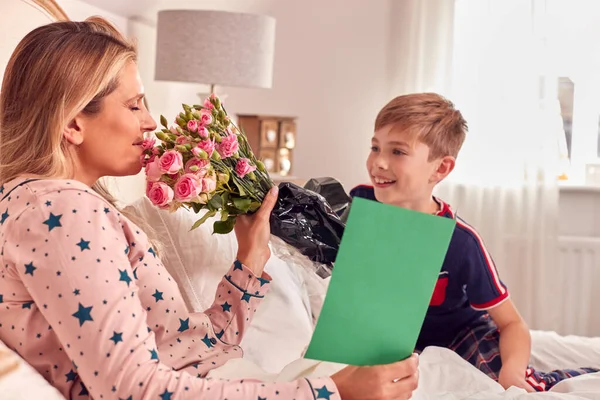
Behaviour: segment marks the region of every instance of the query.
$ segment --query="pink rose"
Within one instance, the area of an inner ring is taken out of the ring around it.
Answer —
[[[202,109],[201,112],[201,117],[200,121],[202,126],[205,126],[211,124],[213,120],[212,113],[212,111],[208,109]]]
[[[238,160],[238,161],[235,168],[236,174],[241,178],[242,178],[249,173],[256,170],[256,166],[252,165],[249,160],[245,158],[242,158]]]
[[[186,136],[178,136],[176,140],[176,144],[179,145],[184,145],[186,144],[190,142]]]
[[[185,168],[185,172],[188,173],[193,173],[200,177],[201,179],[207,172],[206,167],[211,163],[207,160],[203,160],[195,158],[192,158],[186,163]],[[198,167],[198,170],[194,171],[190,168],[195,167],[193,166]]]
[[[191,200],[198,196],[202,190],[202,183],[201,179],[192,173],[187,173],[182,176],[175,184],[174,189],[174,195],[176,200],[180,202],[186,202]]]
[[[207,176],[202,179],[202,192],[205,193],[211,193],[215,191],[216,189],[216,180],[214,175],[210,176]]]
[[[156,140],[156,139],[152,137],[153,138],[145,138],[143,141],[142,146],[143,150],[147,150],[151,149],[155,146]]]
[[[196,120],[189,120],[187,124],[187,129],[191,132],[197,132],[199,124],[200,123]]]
[[[206,98],[208,99],[205,99],[203,106],[208,109],[211,110],[214,108],[214,105],[211,103],[210,98]]]
[[[207,128],[203,126],[199,126],[198,129],[198,133],[201,138],[206,139],[209,137],[209,132]]]
[[[146,166],[145,167],[145,173],[148,181],[151,182],[158,182],[164,173],[162,172],[159,164],[159,160],[154,159],[154,160],[147,162]]]
[[[168,208],[170,204],[173,199],[174,194],[173,190],[167,184],[163,182],[156,182],[154,183],[149,183],[147,186],[147,196],[153,204],[163,209]]]
[[[237,152],[239,148],[239,144],[237,138],[237,136],[233,135],[230,135],[223,137],[222,141],[217,146],[217,150],[221,158],[225,158],[229,157],[233,155]]]
[[[208,157],[211,157],[215,149],[215,142],[210,140],[205,140],[198,143],[197,147],[203,150],[207,153]]]
[[[168,174],[174,174],[178,172],[183,166],[183,159],[182,154],[174,150],[168,150],[158,160],[161,172]]]

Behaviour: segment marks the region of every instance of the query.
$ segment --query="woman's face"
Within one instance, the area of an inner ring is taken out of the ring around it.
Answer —
[[[124,67],[119,76],[117,89],[103,99],[100,112],[90,116],[81,112],[70,125],[71,128],[78,129],[79,139],[75,146],[77,157],[77,170],[74,178],[91,186],[99,178],[105,176],[118,176],[135,175],[140,171],[141,167],[140,157],[142,153],[142,143],[145,132],[154,131],[157,126],[144,104],[144,98],[143,88],[136,64],[132,61]]]

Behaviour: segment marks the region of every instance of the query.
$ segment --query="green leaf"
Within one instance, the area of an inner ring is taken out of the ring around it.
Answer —
[[[229,212],[227,210],[223,209],[221,212],[221,221],[226,221],[229,217]]]
[[[235,224],[235,217],[231,217],[224,221],[216,221],[213,226],[214,232],[212,233],[217,234],[226,234],[230,233],[233,229]]]
[[[245,191],[243,187],[238,181],[239,180],[234,177],[233,180],[235,184],[238,189],[240,196],[247,196],[247,192]]]
[[[166,129],[170,128],[168,126],[168,122],[166,118],[162,115],[161,114],[160,120],[162,127],[163,125]]]
[[[187,113],[191,113],[191,109],[189,105],[185,104],[182,104],[182,106],[185,112]]]
[[[203,204],[193,203],[192,202],[191,206],[194,211],[196,214],[200,212],[205,206]]]
[[[209,201],[209,206],[210,206],[216,210],[223,208],[223,200],[221,196],[219,195],[214,195]]]
[[[239,198],[235,197],[237,198],[233,198],[233,203],[235,207],[236,208],[241,212],[243,213],[247,213],[250,209],[252,203],[252,199],[243,198]]]
[[[249,209],[250,212],[254,212],[258,210],[260,208],[261,204],[261,203],[255,201],[251,203]]]
[[[216,211],[211,211],[213,210],[209,211],[203,216],[203,217],[196,221],[190,230],[190,231],[196,229],[210,218],[216,215]]]

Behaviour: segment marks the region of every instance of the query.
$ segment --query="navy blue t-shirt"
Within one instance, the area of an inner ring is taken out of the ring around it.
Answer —
[[[493,261],[481,238],[475,230],[456,215],[449,205],[439,199],[435,199],[440,205],[440,210],[437,215],[448,218],[456,219],[456,225],[429,306],[417,343],[417,349],[421,350],[428,346],[448,347],[460,332],[489,309],[503,302],[509,295],[507,288],[500,279]],[[374,189],[369,186],[359,186],[351,190],[350,194],[352,198],[359,197],[377,201],[374,194]]]

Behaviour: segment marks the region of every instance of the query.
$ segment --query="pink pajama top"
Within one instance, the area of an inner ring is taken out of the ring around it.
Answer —
[[[223,380],[206,378],[207,373],[231,359],[242,357],[242,350],[238,345],[269,285],[270,277],[265,273],[259,278],[239,262],[234,263],[219,285],[213,305],[203,313],[189,313],[178,287],[153,250],[145,234],[111,205],[84,184],[71,180],[33,180],[17,179],[0,187],[0,260],[0,339],[19,354],[66,397],[76,399],[204,399],[292,400],[341,399],[332,379],[301,379],[293,382],[265,383],[253,380]]]

